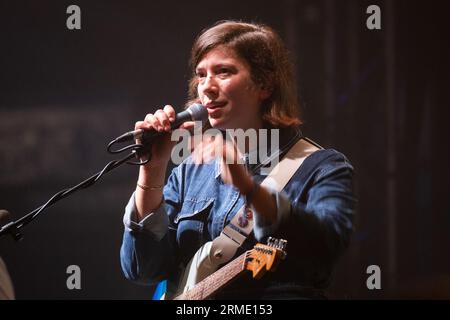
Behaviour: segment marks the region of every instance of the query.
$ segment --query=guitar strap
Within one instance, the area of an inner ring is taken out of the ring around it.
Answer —
[[[239,218],[246,214],[246,204],[240,208],[240,209],[218,237],[202,246],[196,253],[187,266],[180,283],[179,287],[184,292],[195,286],[199,282],[215,271],[221,265],[231,260],[236,253],[238,249],[244,242],[252,231],[253,227],[253,219],[248,219],[248,224],[240,227]],[[323,148],[308,138],[302,136],[290,149],[280,162],[279,161],[260,185],[281,192],[286,185],[307,157],[314,152]]]

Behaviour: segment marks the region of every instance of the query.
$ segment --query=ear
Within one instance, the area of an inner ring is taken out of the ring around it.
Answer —
[[[259,94],[261,101],[265,100],[271,96],[273,91],[273,88],[270,86],[261,86],[260,89],[260,94]]]

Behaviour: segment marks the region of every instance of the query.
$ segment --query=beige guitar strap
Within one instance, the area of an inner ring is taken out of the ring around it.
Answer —
[[[221,265],[231,260],[237,250],[243,243],[252,231],[253,227],[253,219],[248,219],[248,224],[244,227],[239,226],[239,218],[244,214],[245,206],[244,204],[218,237],[202,246],[196,253],[186,268],[185,272],[179,287],[184,293],[212,273]],[[261,185],[272,189],[281,192],[286,185],[307,157],[314,152],[322,148],[314,142],[303,136],[288,152],[263,181]]]

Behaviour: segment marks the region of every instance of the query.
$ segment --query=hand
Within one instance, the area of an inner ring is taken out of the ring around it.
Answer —
[[[242,156],[234,143],[223,139],[222,135],[212,136],[207,136],[203,135],[203,139],[195,146],[192,155],[193,162],[197,164],[208,162],[215,158],[220,158],[221,176],[222,180],[226,183],[235,186],[241,193],[246,194],[252,190],[253,184],[251,177],[242,163]]]
[[[144,166],[145,168],[166,166],[170,159],[171,151],[177,142],[175,141],[171,141],[171,124],[175,119],[176,114],[174,108],[170,105],[166,105],[163,109],[159,109],[153,114],[147,114],[144,120],[136,122],[135,126],[135,130],[140,129],[152,129],[161,132],[166,132],[161,137],[153,142],[151,151],[152,157],[150,162]],[[182,124],[179,128],[189,129],[194,126],[194,121],[189,121]],[[141,143],[138,139],[135,143]]]
[[[138,181],[141,185],[145,185],[155,187],[163,185],[165,180],[166,167],[170,159],[172,149],[177,142],[171,140],[171,124],[175,119],[175,111],[172,106],[167,105],[163,109],[159,109],[153,114],[147,114],[144,120],[136,122],[135,126],[135,130],[140,129],[152,129],[161,132],[166,132],[162,136],[154,140],[152,144],[151,155],[152,153],[151,161],[145,165],[140,167]],[[137,219],[140,221],[161,204],[163,197],[163,192],[162,188],[150,189],[145,190],[137,186],[135,196],[135,200],[137,211]],[[194,126],[194,122],[184,122],[180,127],[188,130]],[[138,139],[136,142],[141,143]]]
[[[254,186],[253,181],[243,164],[238,163],[236,159],[243,159],[235,143],[225,142],[221,160],[221,176],[224,182],[233,185],[239,189],[240,193],[247,196],[253,190]],[[277,218],[277,207],[275,198],[263,187],[259,187],[257,192],[253,194],[252,204],[256,214],[262,217],[266,222],[271,224],[275,222]]]

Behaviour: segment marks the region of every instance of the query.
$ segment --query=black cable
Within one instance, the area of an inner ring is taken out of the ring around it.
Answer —
[[[17,220],[4,225],[0,230],[0,237],[6,234],[10,234],[16,241],[22,239],[22,235],[19,230],[36,218],[47,208],[51,206],[58,201],[68,196],[76,191],[90,187],[94,184],[104,175],[124,163],[135,165],[143,165],[149,162],[151,158],[150,149],[151,151],[151,146],[144,146],[140,144],[135,144],[124,147],[118,150],[111,150],[111,147],[118,141],[114,140],[107,146],[108,152],[114,154],[120,153],[131,149],[133,152],[118,160],[114,160],[108,163],[101,171],[76,185],[70,188],[64,189],[55,194],[44,204]],[[147,160],[136,162],[128,161],[133,157],[139,158],[147,154]]]

